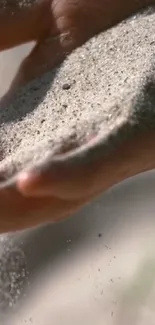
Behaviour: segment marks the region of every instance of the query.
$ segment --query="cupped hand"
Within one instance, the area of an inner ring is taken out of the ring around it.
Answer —
[[[98,141],[91,145],[96,149],[95,159],[90,150],[90,155],[85,156],[84,152],[80,155],[76,153],[72,155],[68,154],[60,159],[55,164],[51,163],[22,172],[17,175],[16,181],[11,185],[5,187],[1,186],[0,193],[0,211],[1,215],[0,226],[0,232],[5,232],[23,229],[50,222],[55,222],[63,219],[73,214],[84,205],[88,203],[98,195],[102,193],[112,186],[127,178],[135,175],[141,172],[153,169],[155,166],[155,159],[154,142],[155,132],[145,132],[147,133],[138,134],[130,140],[123,143],[105,157],[101,144],[100,148],[97,148]],[[103,142],[103,150],[104,148],[104,140]]]
[[[25,229],[37,226],[41,224],[50,222],[55,222],[65,218],[73,213],[84,204],[84,200],[63,200],[56,197],[51,196],[47,196],[37,197],[25,196],[21,193],[15,188],[11,189],[0,190],[0,233],[16,231]]]
[[[0,192],[0,209],[1,213],[0,232],[7,232],[32,227],[45,222],[57,221],[70,215],[99,194],[118,182],[142,171],[154,168],[155,155],[154,152],[154,135],[145,134],[142,140],[142,136],[134,138],[131,142],[125,143],[112,153],[105,157],[100,154],[95,161],[91,162],[87,158],[87,164],[84,160],[79,164],[67,164],[59,166],[58,169],[53,169],[52,165],[42,170],[33,169],[19,174],[13,186],[1,187]],[[82,44],[93,35],[113,25],[142,7],[155,2],[150,0],[136,1],[112,0],[108,1],[102,0],[41,0],[40,4],[44,8],[42,16],[37,15],[37,19],[29,21],[29,32],[25,31],[25,38],[22,37],[21,29],[17,28],[14,33],[10,33],[11,41],[7,46],[20,43],[26,39],[27,35],[34,37],[33,29],[35,21],[35,36],[37,40],[37,45],[30,55],[26,59],[21,66],[12,86],[18,86],[49,70],[64,59],[73,49]],[[0,41],[4,39],[1,32],[1,23],[0,26]],[[18,23],[22,22],[21,17]],[[40,24],[37,23],[40,18]]]

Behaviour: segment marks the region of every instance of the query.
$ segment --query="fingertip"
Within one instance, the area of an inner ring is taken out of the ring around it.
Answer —
[[[38,179],[37,175],[33,173],[33,174],[29,172],[21,172],[23,173],[19,174],[17,182],[17,187],[20,191],[23,194],[28,196],[31,195],[31,192],[32,194],[36,186],[37,180]]]
[[[51,196],[53,193],[53,187],[51,183],[49,184],[45,177],[36,172],[32,172],[28,171],[30,172],[24,172],[19,175],[17,182],[17,187],[20,192],[25,196],[38,197],[44,197]]]

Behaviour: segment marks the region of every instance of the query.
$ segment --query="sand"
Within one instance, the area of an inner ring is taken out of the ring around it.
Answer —
[[[75,142],[79,145],[95,134],[102,136],[105,140],[117,128],[116,139],[123,125],[130,124],[131,129],[133,125],[143,128],[154,128],[154,110],[155,96],[154,87],[155,13],[135,16],[93,39],[69,56],[61,67],[32,82],[16,94],[10,106],[1,105],[0,118],[1,160],[0,171],[7,171],[10,175],[30,163],[36,163],[37,158],[50,153],[57,144],[67,142]],[[151,236],[154,238],[154,216],[148,229],[148,219],[153,210],[150,206],[150,199],[154,186],[152,175],[149,180],[149,190],[152,183],[148,201],[149,210],[146,203],[140,210],[141,215],[145,212],[145,218],[138,219],[135,226],[135,218],[138,208],[146,198],[146,194],[137,198],[136,194],[140,193],[142,189],[148,190],[145,183],[140,184],[137,190],[136,185],[127,192],[125,187],[120,194],[122,204],[118,204],[120,198],[114,193],[113,198],[117,200],[114,206],[115,212],[112,217],[111,209],[113,205],[113,200],[105,198],[102,210],[98,206],[94,209],[90,208],[82,216],[81,226],[78,214],[75,227],[75,219],[69,220],[72,224],[71,228],[66,224],[64,234],[61,228],[58,234],[55,229],[49,235],[51,242],[47,240],[47,234],[42,239],[41,245],[48,245],[50,251],[48,260],[52,258],[50,253],[62,251],[55,245],[63,246],[63,241],[67,233],[79,235],[86,239],[91,227],[94,232],[89,242],[86,246],[84,259],[70,260],[70,272],[64,273],[63,266],[59,267],[59,271],[62,270],[62,279],[66,279],[64,287],[57,269],[58,277],[46,285],[41,278],[38,283],[44,287],[45,291],[40,290],[35,302],[30,300],[28,308],[22,315],[21,320],[17,312],[17,320],[14,324],[32,323],[31,318],[34,324],[45,324],[40,315],[45,314],[56,323],[72,322],[70,311],[76,312],[75,322],[80,323],[86,317],[89,324],[94,322],[94,315],[103,321],[103,308],[107,311],[104,319],[115,319],[115,308],[109,293],[114,284],[111,279],[120,283],[120,269],[115,266],[116,256],[119,267],[123,265],[121,280],[125,278],[124,274],[130,272],[130,268],[138,259],[140,254],[145,251]],[[10,240],[9,245],[1,242],[0,259],[0,306],[6,315],[5,307],[14,305],[21,295],[24,282],[28,277],[23,248],[19,248]],[[42,247],[34,236],[35,248],[32,249],[32,241],[28,240],[29,244],[27,251],[32,252],[34,265],[38,268],[35,258],[45,259],[45,248],[40,251],[40,255],[36,254],[36,247]],[[100,295],[109,301],[110,308],[100,300],[100,310],[92,308],[81,313],[80,307],[86,306],[91,298],[93,302],[92,307]],[[97,237],[103,228],[104,214],[106,219],[106,227],[101,238]],[[96,256],[95,250],[89,250],[92,244],[94,248],[94,237],[98,243]],[[119,230],[118,235],[114,236],[113,226],[115,221]],[[104,270],[103,284],[100,280],[98,269]],[[64,304],[67,300],[66,314],[60,319]],[[128,200],[134,210],[130,209],[130,215],[126,215]],[[47,289],[48,295],[48,305],[46,310],[44,303]],[[103,259],[103,250],[110,252],[107,264],[107,254]],[[110,242],[104,237],[111,232],[112,241]],[[64,288],[68,288],[71,282],[71,289],[67,296]],[[82,287],[87,288],[88,282],[88,293],[83,293]],[[125,214],[129,223],[123,225]],[[61,301],[62,288],[66,295]],[[94,213],[94,225],[91,219],[91,213]],[[71,246],[74,258],[77,252]],[[126,239],[125,243],[120,241],[121,236]],[[37,321],[32,318],[36,312]],[[144,242],[146,231],[149,235]],[[12,320],[3,324],[12,324]],[[112,268],[108,268],[112,260]],[[123,198],[126,192],[126,200]],[[117,208],[121,205],[121,211]],[[140,231],[142,225],[144,231]],[[119,250],[117,246],[120,240]],[[128,260],[132,260],[129,266]],[[125,319],[129,319],[130,313]],[[55,288],[52,283],[56,283]],[[103,296],[103,287],[105,291]],[[71,268],[75,265],[75,269]]]
[[[0,9],[9,9],[22,8],[29,7],[37,1],[35,0],[1,0],[0,3]]]
[[[155,83],[154,76],[155,67],[154,63],[155,51],[155,14],[152,8],[121,23],[117,26],[93,38],[80,48],[74,51],[64,62],[61,66],[54,70],[33,81],[16,93],[10,105],[1,104],[0,117],[0,130],[1,152],[0,172],[6,173],[8,177],[30,164],[35,164],[52,154],[58,146],[71,145],[80,146],[93,136],[101,136],[105,142],[106,150],[110,150],[110,141],[107,147],[107,141],[113,133],[116,139],[123,141],[121,130],[126,126],[126,136],[130,136],[130,131],[134,128],[154,128],[154,110],[155,96],[154,87]]]

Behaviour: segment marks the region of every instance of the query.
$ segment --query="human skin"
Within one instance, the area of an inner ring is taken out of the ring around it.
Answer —
[[[155,132],[145,132],[147,133],[138,134],[130,140],[126,141],[105,158],[104,156],[99,157],[92,163],[87,162],[83,164],[70,164],[69,159],[67,164],[55,170],[50,166],[41,173],[37,170],[29,171],[20,174],[17,178],[15,186],[11,186],[0,190],[0,205],[2,218],[0,224],[0,232],[14,231],[35,226],[47,222],[56,222],[69,216],[75,212],[98,195],[114,185],[130,177],[142,172],[155,168],[155,157],[154,142]]]
[[[1,0],[0,7],[0,51],[17,45],[35,40],[39,43],[45,40],[49,36],[53,37],[53,36],[61,34],[67,31],[73,32],[75,36],[74,42],[75,46],[83,42],[95,34],[117,23],[126,17],[140,9],[154,3],[154,0],[131,0],[131,1],[115,0],[56,0]]]
[[[9,10],[3,10],[0,19],[0,50],[6,49],[20,44],[35,40],[36,42],[36,46],[21,66],[12,86],[13,89],[19,85],[23,84],[49,70],[59,63],[63,61],[67,54],[77,47],[81,45],[91,37],[100,32],[114,25],[140,9],[154,3],[155,0],[132,0],[128,1],[120,0],[39,0],[34,3],[34,0],[29,0],[33,2],[32,6],[22,8],[15,11],[13,16]],[[20,0],[21,2],[25,0]]]
[[[57,170],[53,170],[52,166],[44,169],[43,172],[34,169],[19,174],[14,185],[0,190],[0,203],[1,213],[0,232],[7,232],[32,227],[45,222],[55,222],[70,215],[104,191],[123,180],[144,171],[155,168],[155,160],[154,141],[155,131],[135,135],[135,137],[123,143],[119,146],[105,158],[104,156],[98,157],[91,165],[89,162],[82,164],[70,164],[68,159],[68,164],[59,166]],[[115,24],[132,13],[149,4],[155,3],[151,1],[98,0],[96,1],[88,0],[53,0],[52,2],[48,0],[44,0],[37,3],[31,7],[18,10],[14,17],[10,18],[10,11],[2,9],[2,21],[0,18],[0,48],[5,49],[35,39],[37,42],[37,46],[23,64],[20,69],[15,82],[16,87],[25,82],[26,82],[56,65],[57,63],[62,61],[65,55],[84,42],[95,34]],[[8,23],[8,32],[4,33]]]

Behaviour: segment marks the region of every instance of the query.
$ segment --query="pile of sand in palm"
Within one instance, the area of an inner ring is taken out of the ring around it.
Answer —
[[[93,136],[98,135],[102,137],[103,147],[107,152],[111,147],[111,141],[115,144],[123,140],[124,134],[121,130],[125,130],[125,136],[130,136],[130,132],[135,126],[144,128],[154,127],[155,107],[155,80],[154,76],[155,68],[154,62],[155,58],[155,12],[149,10],[124,21],[117,26],[93,38],[83,46],[72,53],[59,68],[46,74],[30,83],[25,87],[16,93],[10,105],[1,107],[0,114],[0,143],[1,153],[0,172],[4,173],[9,177],[26,166],[33,165],[45,160],[55,152],[55,148],[72,145],[77,147],[88,141]]]

